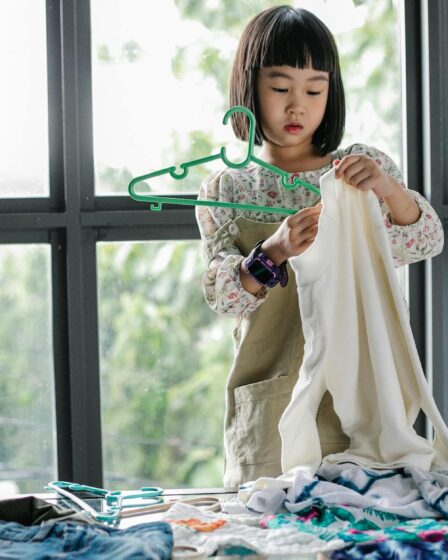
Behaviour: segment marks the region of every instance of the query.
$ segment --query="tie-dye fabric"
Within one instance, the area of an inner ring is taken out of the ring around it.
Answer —
[[[422,537],[419,535],[407,534],[406,538],[399,540],[395,538],[387,540],[364,543],[353,544],[348,547],[341,550],[335,551],[328,556],[332,560],[377,560],[381,559],[394,560],[442,560],[448,558],[448,542],[444,533],[438,530],[428,531],[428,535]]]
[[[431,559],[448,558],[448,470],[429,472],[417,467],[377,470],[346,464],[321,465],[315,476],[311,478],[304,473],[297,475],[293,485],[289,489],[263,490],[252,493],[245,507],[253,512],[274,511],[273,504],[277,504],[277,513],[267,513],[260,520],[260,527],[277,530],[294,527],[301,533],[328,543],[338,541],[347,543],[341,549],[332,552],[330,558],[339,560],[344,558]]]

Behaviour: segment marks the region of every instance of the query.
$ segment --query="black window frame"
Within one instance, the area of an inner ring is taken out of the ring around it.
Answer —
[[[52,306],[58,478],[99,486],[103,485],[96,245],[99,241],[131,241],[200,239],[193,207],[168,205],[161,213],[153,212],[126,196],[95,196],[92,112],[90,0],[46,0],[48,87],[49,173],[49,197],[0,199],[0,244],[42,243],[51,245]],[[405,30],[405,50],[404,55],[407,146],[407,179],[409,187],[431,196],[431,202],[443,222],[446,231],[448,223],[448,32],[448,3],[443,0],[401,0],[402,20]],[[409,274],[411,323],[420,357],[425,369],[432,372],[435,399],[444,418],[448,418],[448,379],[444,379],[443,372],[448,372],[448,253],[446,249],[439,257],[410,266]],[[426,427],[422,418],[417,430],[423,434]]]

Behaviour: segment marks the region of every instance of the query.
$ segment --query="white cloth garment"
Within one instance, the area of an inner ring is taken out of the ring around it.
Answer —
[[[348,462],[373,468],[387,468],[414,465],[426,470],[448,467],[448,429],[436,406],[423,372],[395,271],[389,242],[382,219],[378,200],[372,191],[363,192],[336,178],[333,169],[321,177],[320,184],[323,205],[315,241],[305,252],[289,261],[296,274],[305,345],[304,358],[291,400],[280,421],[279,428],[282,440],[282,472],[288,475],[303,469],[312,477],[321,464]],[[316,418],[319,403],[326,389],[332,394],[335,410],[341,421],[343,431],[350,437],[351,443],[346,451],[321,457]],[[418,435],[412,427],[421,407],[434,425],[436,434],[433,443]]]
[[[195,547],[202,550],[205,558],[213,554],[221,548],[244,547],[266,557],[277,558],[277,555],[296,559],[311,560],[318,553],[341,549],[346,546],[346,542],[338,538],[327,540],[322,539],[318,536],[299,531],[293,527],[270,530],[263,529],[259,525],[259,516],[237,515],[230,515],[206,512],[194,506],[178,502],[165,514],[164,520],[170,522],[173,532],[175,546],[186,546]],[[180,520],[198,520],[205,523],[212,523],[217,520],[224,520],[225,524],[215,530],[204,532],[195,530],[190,527],[179,524]]]

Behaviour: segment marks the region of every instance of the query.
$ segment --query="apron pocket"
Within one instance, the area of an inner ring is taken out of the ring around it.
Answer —
[[[287,375],[239,387],[234,389],[235,405],[235,414],[237,433],[237,455],[241,465],[280,462],[281,452],[281,440],[278,428],[280,418],[291,398],[291,387],[289,378]]]

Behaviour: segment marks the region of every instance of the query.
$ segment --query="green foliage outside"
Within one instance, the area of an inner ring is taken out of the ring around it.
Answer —
[[[0,246],[0,311],[1,315],[0,326],[0,466],[1,480],[14,480],[21,492],[42,491],[45,484],[56,475],[54,456],[54,400],[50,312],[50,289],[49,274],[50,252],[49,247],[11,246]]]
[[[112,486],[149,482],[167,485],[219,485],[221,476],[223,401],[225,382],[231,358],[230,322],[217,318],[204,304],[200,280],[202,265],[199,241],[171,242],[100,244],[98,249],[103,423],[106,476]]]

